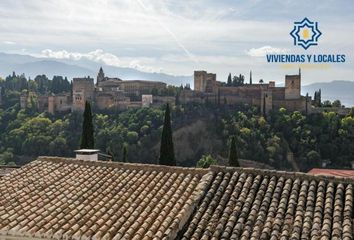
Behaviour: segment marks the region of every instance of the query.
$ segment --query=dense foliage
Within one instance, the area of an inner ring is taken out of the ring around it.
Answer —
[[[241,74],[237,75],[239,76],[235,75],[232,77],[231,73],[229,73],[226,83],[221,83],[224,85],[222,86],[235,87],[244,85],[245,78],[244,75]]]
[[[52,116],[45,113],[32,113],[26,110],[20,110],[18,105],[4,110],[0,108],[0,164],[16,161],[19,165],[40,155],[73,156],[73,151],[79,148],[83,118],[82,113],[73,113],[62,116]],[[131,161],[141,162],[144,155],[147,162],[156,163],[157,156],[151,155],[149,148],[154,147],[160,139],[163,116],[163,111],[159,109],[142,108],[140,109],[129,110],[122,113],[109,115],[105,114],[94,114],[93,121],[95,129],[95,147],[100,149],[104,152],[110,151],[114,156],[115,160],[123,160],[123,145],[129,145],[129,149],[127,158]]]
[[[13,74],[8,76],[0,82],[0,86],[6,90],[15,91],[21,91],[25,89],[41,93],[49,92],[53,93],[70,92],[71,90],[71,84],[66,77],[58,76],[54,76],[51,80],[45,75],[38,75],[33,79],[27,79],[24,74],[18,76],[14,71]]]
[[[306,116],[298,112],[287,112],[284,108],[274,112],[266,118],[260,115],[257,109],[253,107],[230,107],[220,108],[213,106],[192,104],[171,108],[172,128],[179,140],[174,140],[175,149],[180,149],[181,144],[191,144],[197,144],[201,142],[200,135],[192,133],[188,126],[201,119],[210,125],[201,131],[214,132],[215,138],[211,144],[213,148],[206,148],[202,151],[194,151],[193,156],[186,158],[190,162],[182,162],[177,158],[177,165],[195,166],[200,158],[209,154],[220,164],[228,164],[229,140],[231,136],[236,136],[235,143],[239,159],[247,159],[268,164],[278,169],[299,169],[305,171],[313,167],[320,166],[323,162],[330,163],[330,167],[350,168],[354,157],[354,110],[346,116],[340,116],[333,112],[326,112],[319,114]],[[72,151],[79,148],[83,117],[81,112],[54,116],[43,113],[38,113],[30,109],[20,110],[18,104],[8,108],[0,108],[0,164],[15,162],[20,165],[40,155],[74,156]],[[113,155],[115,161],[122,161],[152,163],[157,163],[159,156],[159,152],[164,116],[164,108],[140,108],[117,113],[104,113],[94,112],[93,117],[95,147]]]
[[[199,161],[197,162],[196,167],[201,168],[208,168],[212,165],[217,165],[218,163],[216,159],[214,158],[209,154],[207,155],[203,155]]]
[[[222,121],[223,138],[233,135],[238,136],[237,141],[237,145],[241,155],[241,158],[254,160],[266,163],[281,169],[289,169],[294,168],[294,162],[300,169],[305,171],[313,167],[320,167],[323,162],[328,163],[332,167],[349,168],[354,160],[354,115],[350,114],[342,117],[333,112],[327,112],[306,116],[297,111],[289,113],[283,108],[278,111],[273,112],[267,119],[259,115],[256,109],[248,108],[247,110],[237,111],[232,114],[225,114]],[[294,158],[288,156],[294,156]]]

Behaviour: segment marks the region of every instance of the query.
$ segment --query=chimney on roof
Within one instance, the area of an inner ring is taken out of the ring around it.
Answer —
[[[98,157],[100,150],[96,149],[81,149],[79,150],[75,150],[76,155],[76,159],[80,160],[91,161],[98,161]]]

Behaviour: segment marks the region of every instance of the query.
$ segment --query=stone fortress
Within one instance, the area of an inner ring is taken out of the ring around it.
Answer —
[[[299,111],[307,113],[313,110],[314,103],[309,96],[301,96],[301,69],[298,74],[285,76],[285,87],[276,87],[274,80],[267,83],[260,82],[256,83],[252,83],[252,71],[250,75],[249,83],[245,83],[239,86],[228,86],[224,83],[217,80],[216,74],[203,71],[194,71],[194,91],[189,87],[185,87],[175,96],[165,96],[157,93],[167,89],[167,84],[162,82],[141,80],[123,80],[119,78],[112,78],[105,76],[103,69],[100,67],[95,84],[93,78],[89,77],[73,78],[72,85],[72,92],[53,95],[37,96],[39,110],[46,111],[50,113],[76,111],[84,111],[85,101],[90,101],[98,110],[122,110],[130,108],[139,107],[161,106],[166,103],[175,104],[176,100],[183,104],[192,102],[199,103],[212,103],[220,105],[224,104],[229,105],[246,104],[258,107],[264,115],[274,109],[278,109],[283,107],[291,111]],[[32,93],[26,93],[21,96],[20,102],[22,108],[26,108]]]
[[[194,91],[183,91],[180,97],[182,102],[187,102],[191,101],[200,102],[210,102],[220,104],[234,105],[243,103],[259,107],[263,113],[268,113],[269,111],[283,107],[291,111],[296,111],[308,112],[310,109],[311,101],[311,97],[306,96],[301,96],[301,71],[299,68],[299,73],[295,75],[285,75],[285,87],[276,87],[274,81],[270,81],[269,83],[252,83],[252,71],[250,74],[250,78],[249,83],[246,83],[240,86],[225,86],[225,84],[216,80],[216,74],[208,73],[205,71],[194,71]]]
[[[97,108],[101,110],[123,110],[128,108],[139,107],[143,106],[148,107],[152,104],[152,92],[158,92],[167,88],[167,84],[162,82],[142,80],[123,80],[119,78],[114,78],[106,77],[101,67],[100,69],[95,84],[93,78],[87,77],[73,78],[72,83],[72,92],[70,93],[54,94],[37,96],[37,104],[40,111],[47,111],[53,114],[57,112],[84,111],[85,102],[90,101]],[[25,92],[21,95],[20,100],[21,108],[26,108],[30,100],[34,93]],[[161,105],[164,99],[157,98],[154,105]]]
[[[96,85],[94,85],[94,79],[89,77],[83,78],[73,78],[73,98],[72,107],[73,111],[84,110],[85,101],[93,102],[96,107],[101,110],[105,109],[118,110],[122,110],[131,107],[138,107],[146,104],[141,101],[145,99],[144,95],[150,95],[154,90],[159,91],[167,87],[166,83],[154,81],[136,80],[123,80],[119,78],[114,78],[106,77],[101,67],[96,80]]]

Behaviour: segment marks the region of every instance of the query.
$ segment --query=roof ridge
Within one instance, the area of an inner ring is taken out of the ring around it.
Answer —
[[[16,165],[0,165],[0,168],[19,168],[22,166]]]
[[[169,229],[171,230],[170,235],[170,239],[178,239],[177,237],[178,235],[187,224],[193,216],[203,198],[206,193],[206,191],[209,187],[211,185],[214,174],[213,172],[208,170],[208,172],[201,177],[190,198],[191,201],[186,205],[182,211],[183,212],[183,216],[179,225],[175,226],[176,227]]]
[[[255,175],[259,175],[257,174],[263,175],[267,174],[272,176],[281,177],[285,177],[293,179],[299,178],[301,180],[322,180],[326,182],[342,183],[349,184],[354,184],[354,179],[350,178],[336,176],[316,175],[300,172],[296,172],[284,171],[265,169],[251,168],[233,167],[214,165],[213,165],[209,167],[210,171],[221,172],[236,172],[234,171],[242,172]]]
[[[105,161],[91,161],[72,158],[55,157],[49,156],[39,156],[36,161],[43,161],[67,163],[84,164],[91,166],[113,167],[120,168],[131,169],[152,170],[156,170],[166,172],[184,173],[199,174],[203,175],[208,173],[210,169],[196,168],[183,167],[175,166],[167,166],[154,164],[132,163],[119,162]]]

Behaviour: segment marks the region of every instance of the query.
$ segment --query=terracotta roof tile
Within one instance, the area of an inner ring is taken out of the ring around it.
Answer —
[[[306,174],[281,172],[277,171],[220,167],[212,167],[211,170],[214,174],[214,178],[199,205],[196,212],[190,220],[182,235],[182,239],[269,239],[273,240],[280,239],[353,239],[353,181],[349,179],[332,177],[316,177]]]
[[[184,225],[194,210],[189,208],[193,203],[195,208],[206,186],[203,176],[208,174],[207,170],[144,165],[78,161],[70,159],[41,158],[3,177],[0,181],[0,235],[27,236],[41,238],[74,239],[130,239],[134,237],[140,239],[149,234],[150,238],[167,236],[174,237]]]
[[[25,237],[43,239],[172,239],[243,239],[268,239],[272,240],[299,239],[353,239],[354,232],[353,219],[353,179],[310,175],[299,173],[291,173],[267,170],[219,167],[213,167],[208,170],[148,165],[80,161],[71,159],[42,158],[10,173],[0,180],[0,237]]]
[[[19,166],[12,166],[4,165],[0,165],[0,178],[19,168]]]

